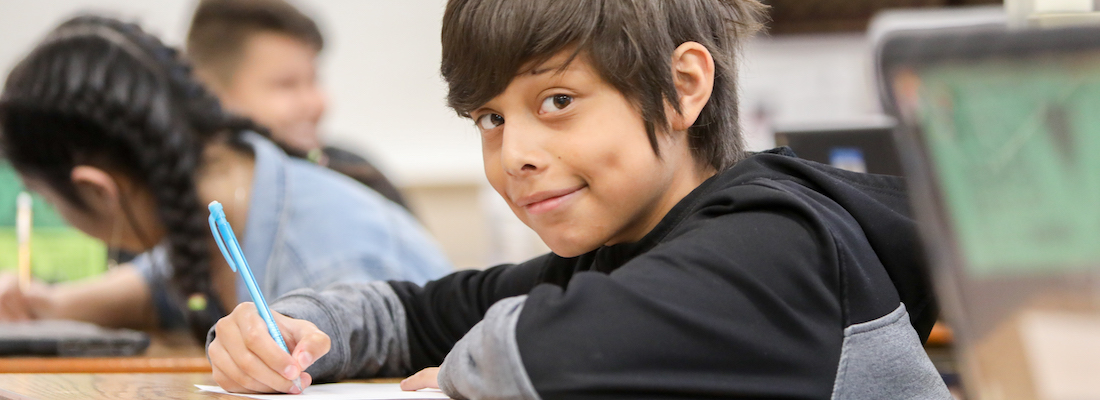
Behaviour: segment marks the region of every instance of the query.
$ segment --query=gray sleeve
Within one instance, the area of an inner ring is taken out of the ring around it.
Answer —
[[[441,365],[437,378],[440,388],[449,396],[456,399],[539,399],[521,359],[516,338],[516,325],[527,296],[516,296],[498,301],[488,311],[482,321],[477,324],[460,340],[454,346]]]
[[[410,374],[411,364],[406,333],[406,320],[405,311],[396,294],[386,282],[375,282],[336,284],[320,292],[307,288],[290,292],[271,304],[271,309],[293,318],[310,321],[330,337],[332,346],[329,352],[315,361],[307,370],[315,381],[325,382],[364,377],[391,376],[404,376]],[[214,328],[208,332],[207,348],[214,337]]]
[[[320,292],[309,289],[295,290],[282,297],[271,305],[272,309],[290,317],[307,320],[315,324],[331,338],[332,347],[328,354],[319,358],[307,371],[319,381],[333,381],[360,377],[403,376],[410,373],[411,363],[406,334],[406,316],[402,303],[390,286],[386,282],[376,281],[363,283],[336,284]]]
[[[849,326],[844,331],[844,337],[831,399],[932,399],[949,400],[953,398],[940,375],[928,357],[912,324],[903,303],[891,313],[874,320]]]

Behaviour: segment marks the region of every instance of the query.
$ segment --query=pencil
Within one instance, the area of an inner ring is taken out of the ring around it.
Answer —
[[[18,248],[18,257],[19,281],[20,289],[25,292],[29,290],[31,283],[32,276],[31,271],[31,253],[30,242],[32,222],[32,199],[29,193],[25,192],[21,192],[17,197],[17,207],[16,224]]]

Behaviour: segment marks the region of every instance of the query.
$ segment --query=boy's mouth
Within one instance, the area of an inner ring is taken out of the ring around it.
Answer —
[[[555,209],[563,203],[576,195],[583,189],[587,187],[587,184],[575,187],[546,191],[541,191],[521,198],[516,201],[517,206],[524,208],[530,214],[541,214]]]

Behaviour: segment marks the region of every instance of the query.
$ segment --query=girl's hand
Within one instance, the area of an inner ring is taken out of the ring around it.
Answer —
[[[16,274],[4,273],[0,275],[0,321],[7,322],[23,321],[41,318],[47,314],[50,302],[50,288],[38,282],[32,282],[31,286],[28,291],[22,291]]]

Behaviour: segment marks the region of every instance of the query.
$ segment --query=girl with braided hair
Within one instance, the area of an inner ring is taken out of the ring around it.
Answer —
[[[247,291],[221,257],[207,225],[205,205],[214,199],[223,203],[263,292],[274,298],[303,286],[319,289],[337,281],[396,280],[426,281],[451,271],[450,266],[417,222],[402,208],[344,176],[284,155],[252,121],[224,112],[216,98],[192,78],[190,68],[175,51],[135,25],[96,16],[80,16],[61,24],[10,73],[0,100],[0,147],[28,188],[42,195],[76,228],[111,245],[140,255],[132,262],[93,280],[20,290],[13,276],[0,276],[0,321],[39,318],[80,319],[108,326],[177,328],[186,325],[201,339],[215,322],[247,297]]]

